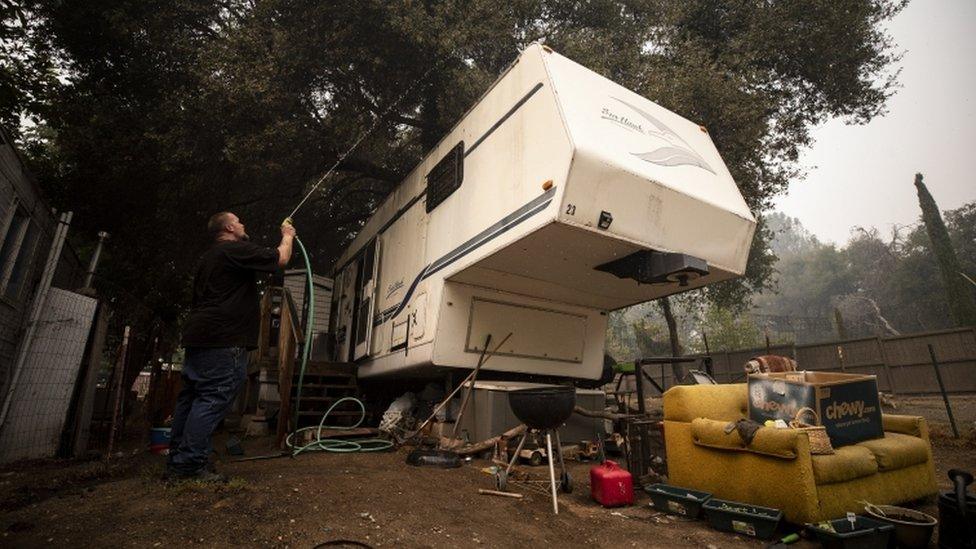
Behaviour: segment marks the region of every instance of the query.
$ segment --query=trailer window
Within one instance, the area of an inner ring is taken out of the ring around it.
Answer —
[[[427,189],[426,212],[430,212],[460,187],[463,179],[464,141],[457,144],[446,156],[435,165],[427,175]]]

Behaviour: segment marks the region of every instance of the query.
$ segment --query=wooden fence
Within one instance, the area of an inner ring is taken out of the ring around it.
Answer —
[[[898,394],[931,394],[939,391],[928,349],[929,343],[933,347],[947,391],[953,393],[976,393],[976,328],[961,328],[888,337],[873,337],[799,345],[779,345],[741,350],[713,352],[711,356],[713,377],[720,383],[739,382],[744,380],[743,364],[755,355],[776,354],[793,357],[801,370],[858,373],[876,375],[880,391]],[[646,371],[666,388],[676,384],[670,366],[662,367],[648,366]],[[704,354],[691,356],[705,358]]]

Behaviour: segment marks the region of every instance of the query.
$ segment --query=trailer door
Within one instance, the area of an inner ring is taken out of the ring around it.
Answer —
[[[355,323],[354,354],[353,359],[357,360],[369,354],[372,331],[375,299],[376,275],[377,271],[379,250],[378,242],[375,237],[366,247],[363,253],[357,261],[358,265],[358,283],[356,319]]]
[[[342,362],[351,360],[356,297],[357,292],[356,283],[357,266],[354,261],[342,270],[336,280],[334,290],[338,294],[333,300],[336,304],[335,334],[336,342],[336,360]]]

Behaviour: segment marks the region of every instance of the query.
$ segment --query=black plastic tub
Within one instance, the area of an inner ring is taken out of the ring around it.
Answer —
[[[935,518],[916,510],[889,505],[871,505],[864,508],[867,517],[885,524],[891,524],[894,528],[893,538],[897,546],[906,549],[924,549],[929,547],[933,532],[938,522]]]
[[[702,505],[712,497],[710,493],[703,492],[665,484],[650,484],[643,487],[644,491],[649,494],[656,509],[668,513],[697,519],[701,513]]]
[[[752,505],[744,503],[711,498],[703,506],[707,519],[713,528],[724,531],[764,539],[772,538],[782,517],[782,510]]]
[[[853,526],[847,518],[831,520],[825,523],[807,524],[807,530],[815,536],[825,549],[884,549],[888,547],[895,529],[894,525],[862,516],[856,516]],[[832,531],[824,525],[829,524]]]

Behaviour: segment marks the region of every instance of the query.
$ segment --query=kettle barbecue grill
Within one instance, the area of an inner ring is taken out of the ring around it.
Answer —
[[[575,388],[571,386],[549,386],[538,388],[521,389],[508,393],[509,404],[515,416],[531,430],[523,435],[506,469],[496,473],[496,485],[499,490],[505,491],[509,475],[518,459],[526,441],[531,433],[545,436],[550,484],[554,513],[558,514],[557,492],[553,456],[552,437],[556,439],[556,452],[561,470],[560,487],[565,494],[572,490],[571,480],[564,464],[561,444],[557,430],[572,414],[576,404],[576,395]]]

